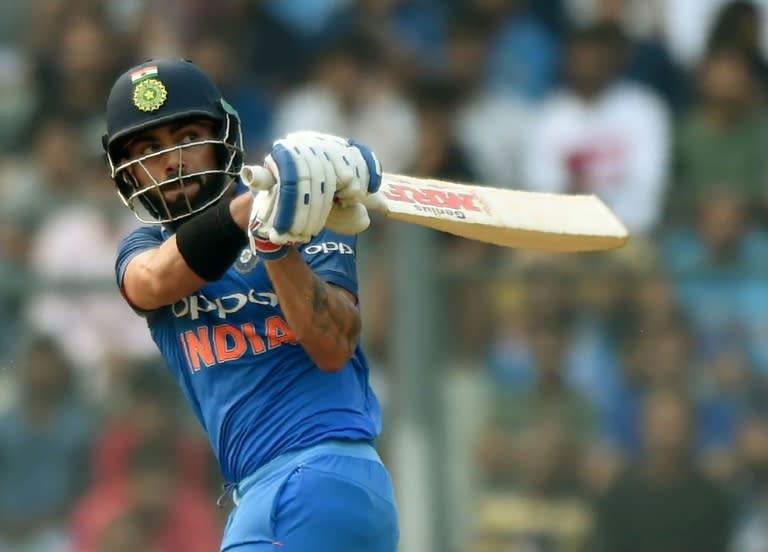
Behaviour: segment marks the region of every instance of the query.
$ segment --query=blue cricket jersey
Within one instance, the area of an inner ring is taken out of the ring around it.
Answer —
[[[381,415],[378,401],[369,385],[367,361],[359,345],[346,366],[338,372],[322,372],[293,338],[263,264],[246,248],[220,280],[208,283],[195,293],[172,305],[144,313],[153,339],[207,433],[225,479],[231,482],[239,481],[273,458],[286,451],[312,445],[329,438],[372,440],[380,433]],[[316,274],[327,282],[345,288],[357,296],[356,238],[324,231],[309,243],[299,247],[303,257]],[[136,254],[159,245],[171,235],[161,225],[137,228],[124,239],[119,247],[116,265],[117,282],[121,287],[127,264]]]

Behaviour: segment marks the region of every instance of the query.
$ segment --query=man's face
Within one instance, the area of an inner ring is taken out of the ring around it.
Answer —
[[[189,211],[189,206],[214,175],[205,175],[187,176],[216,168],[217,164],[214,145],[209,143],[184,147],[158,153],[171,148],[217,138],[214,123],[204,120],[191,120],[171,123],[139,133],[128,141],[125,147],[127,161],[143,159],[140,163],[131,164],[127,170],[137,182],[140,190],[155,186],[159,183],[169,182],[147,193],[154,203],[158,202],[160,193],[172,215],[184,214]]]

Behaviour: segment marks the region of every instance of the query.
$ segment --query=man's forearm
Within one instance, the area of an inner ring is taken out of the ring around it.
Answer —
[[[288,324],[297,339],[320,369],[331,371],[340,369],[354,353],[361,330],[360,314],[350,294],[325,282],[312,272],[296,249],[292,249],[285,257],[275,261],[265,261],[266,268],[279,299],[281,308]]]

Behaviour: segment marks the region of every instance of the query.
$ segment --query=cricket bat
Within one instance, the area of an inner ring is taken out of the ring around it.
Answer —
[[[470,239],[507,247],[566,252],[609,250],[620,247],[626,243],[629,237],[628,231],[618,218],[597,196],[523,191],[384,173],[379,191],[367,197],[363,203],[370,210],[376,211],[388,218],[416,224]],[[264,177],[265,168],[258,166],[245,166],[240,173],[247,185]]]

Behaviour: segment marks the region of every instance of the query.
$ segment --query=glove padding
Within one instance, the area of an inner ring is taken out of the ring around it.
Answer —
[[[273,216],[269,221],[273,231],[269,238],[276,243],[284,243],[288,241],[307,241],[320,232],[324,226],[332,205],[338,179],[334,166],[322,150],[309,143],[286,139],[275,142],[271,152],[265,161],[266,168],[274,175],[277,185],[272,188],[277,194]]]
[[[274,143],[271,153],[264,161],[268,173],[253,166],[243,171],[243,180],[254,192],[249,228],[251,246],[255,253],[271,258],[278,258],[286,253],[281,246],[288,244],[308,242],[325,227],[343,234],[358,234],[371,224],[367,211],[360,202],[368,195],[378,190],[381,182],[381,166],[372,151],[364,145],[332,135],[306,131],[292,133]]]
[[[250,179],[246,182],[254,193],[249,223],[249,235],[253,251],[267,258],[278,258],[287,253],[280,246],[296,243],[306,243],[322,230],[332,206],[337,178],[332,164],[321,150],[300,142],[280,140],[275,143],[270,154],[265,161],[265,166],[271,175],[250,170]]]
[[[248,231],[249,244],[253,253],[265,259],[274,260],[281,258],[287,254],[289,250],[288,246],[294,243],[303,243],[302,237],[285,234],[276,234],[274,227],[269,222],[274,216],[278,187],[274,186],[268,190],[253,190],[253,196]]]
[[[325,227],[334,232],[345,235],[355,235],[367,229],[370,224],[370,219],[366,207],[361,203],[355,202],[344,205],[338,202],[335,202],[327,219]]]
[[[360,201],[369,194],[377,192],[381,184],[382,171],[380,163],[370,148],[353,140],[342,138],[334,135],[308,131],[298,131],[289,134],[277,143],[286,142],[301,144],[323,151],[327,158],[333,165],[337,176],[336,197],[343,204]]]
[[[298,142],[313,148],[323,150],[327,158],[333,165],[337,178],[337,183],[333,206],[325,225],[328,229],[341,234],[354,235],[366,230],[371,223],[367,210],[361,202],[369,195],[378,191],[381,184],[382,172],[380,163],[374,153],[366,146],[355,141],[328,134],[319,133],[312,131],[299,131],[287,135],[285,140]]]

